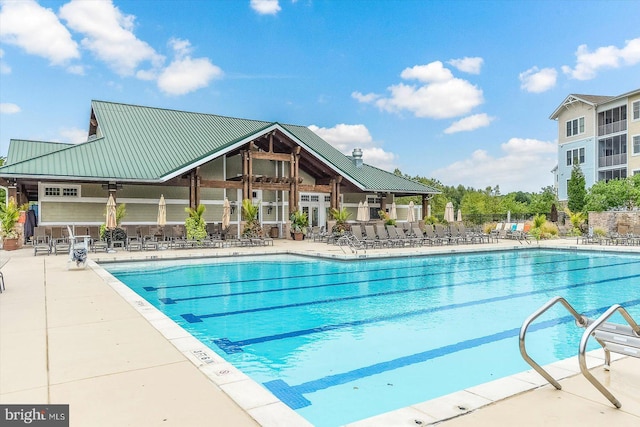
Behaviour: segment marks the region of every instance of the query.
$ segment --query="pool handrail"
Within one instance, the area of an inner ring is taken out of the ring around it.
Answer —
[[[581,338],[578,357],[580,367],[582,374],[617,408],[621,408],[621,404],[619,400],[592,375],[587,369],[585,353],[589,339],[592,335],[602,347],[605,353],[605,370],[609,370],[610,362],[610,352],[613,351],[617,353],[640,358],[640,327],[625,309],[618,304],[614,304],[598,318],[594,320],[587,319],[586,329]],[[604,323],[616,312],[620,313],[629,326],[612,323]]]
[[[558,390],[562,389],[560,383],[556,380],[545,370],[530,357],[526,351],[525,338],[527,330],[531,323],[553,306],[558,303],[561,303],[570,313],[576,320],[576,324],[581,327],[586,327],[588,322],[586,317],[579,314],[562,296],[556,296],[550,300],[526,319],[521,327],[519,335],[519,344],[520,352],[524,360],[537,372]]]

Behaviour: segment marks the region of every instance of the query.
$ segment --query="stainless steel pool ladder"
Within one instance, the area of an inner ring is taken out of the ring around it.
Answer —
[[[592,335],[603,348],[605,355],[605,370],[610,370],[610,352],[640,358],[640,327],[624,308],[617,303],[612,306],[596,319],[592,319],[580,314],[562,297],[557,296],[553,298],[526,319],[521,327],[519,337],[519,345],[521,354],[525,361],[558,390],[562,388],[560,384],[528,355],[525,345],[525,338],[528,327],[541,315],[557,303],[561,303],[576,320],[576,325],[586,329],[582,336],[579,347],[578,359],[581,372],[616,408],[621,408],[621,404],[587,369],[585,353],[589,339]],[[616,311],[620,313],[628,325],[606,322]]]

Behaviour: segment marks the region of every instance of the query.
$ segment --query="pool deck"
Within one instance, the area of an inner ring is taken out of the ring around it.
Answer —
[[[70,426],[303,426],[309,424],[268,392],[231,366],[101,269],[94,261],[213,256],[232,256],[255,253],[293,253],[344,258],[445,253],[530,247],[511,240],[492,244],[396,249],[378,249],[351,255],[348,249],[306,241],[276,240],[273,247],[204,249],[130,252],[120,250],[114,254],[90,254],[89,266],[83,270],[67,269],[67,255],[34,255],[31,247],[11,252],[0,251],[6,288],[0,296],[0,404],[70,404]],[[510,425],[516,423],[520,426],[589,426],[612,425],[619,427],[640,425],[640,360],[631,358],[614,359],[610,373],[602,370],[602,352],[593,352],[589,358],[595,376],[602,381],[624,405],[616,410],[579,372],[577,358],[558,362],[548,369],[559,378],[564,390],[557,391],[532,370],[348,425],[354,427],[427,425],[436,423],[445,427]],[[640,247],[619,247],[577,244],[574,238],[539,243],[540,247],[630,251],[640,253]]]

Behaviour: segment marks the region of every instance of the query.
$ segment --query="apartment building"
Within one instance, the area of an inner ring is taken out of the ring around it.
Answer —
[[[573,94],[568,95],[549,118],[558,122],[558,166],[554,169],[557,194],[560,201],[567,200],[567,183],[570,178],[573,165],[578,164],[585,176],[587,188],[597,181],[624,178],[640,172],[640,88],[617,96],[604,96]]]

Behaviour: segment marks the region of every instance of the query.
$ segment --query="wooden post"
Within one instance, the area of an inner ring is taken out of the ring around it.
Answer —
[[[243,191],[242,200],[248,198],[249,186],[249,182],[248,182],[250,178],[248,168],[248,155],[247,151],[242,151],[242,173],[243,187]]]
[[[196,179],[195,177],[195,173],[193,170],[190,172],[189,179],[189,206],[191,209],[195,209],[196,207],[195,201],[196,197],[195,190],[195,183]]]
[[[195,197],[194,207],[197,207],[200,203],[200,183],[201,185],[200,167],[196,167],[195,172],[195,178],[194,199]]]
[[[248,199],[252,199],[253,189],[253,165],[252,152],[250,149],[247,153],[247,159],[248,179],[247,194],[245,198]]]
[[[427,195],[422,195],[422,217],[424,217],[419,219],[423,219],[427,215],[429,203],[429,199],[428,199]]]
[[[294,179],[295,171],[294,173],[295,163],[295,157],[294,153],[290,153],[290,167],[289,176],[290,180],[289,195],[289,216],[297,210],[297,201],[295,191]]]

